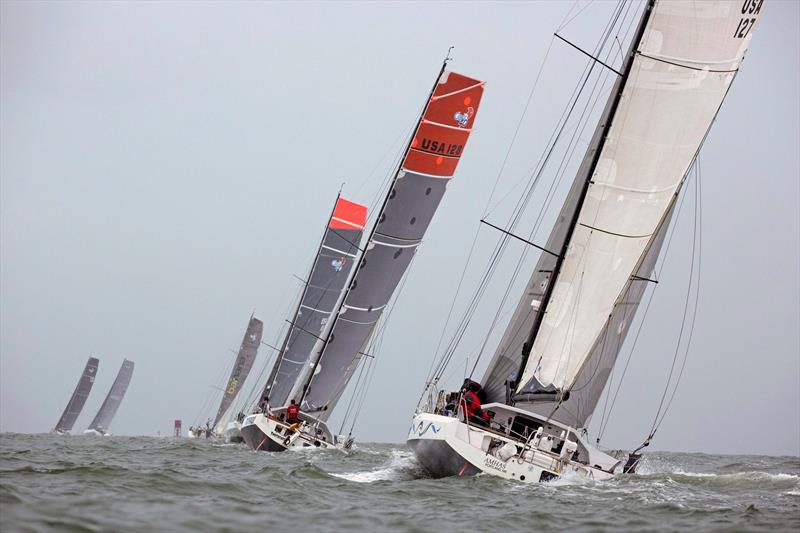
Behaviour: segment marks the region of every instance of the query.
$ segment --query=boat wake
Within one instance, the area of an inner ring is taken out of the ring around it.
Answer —
[[[389,459],[384,465],[377,469],[347,473],[331,473],[332,476],[358,483],[371,483],[379,481],[385,481],[408,480],[415,479],[423,476],[422,470],[414,458],[413,453],[407,450],[396,450],[391,450]]]

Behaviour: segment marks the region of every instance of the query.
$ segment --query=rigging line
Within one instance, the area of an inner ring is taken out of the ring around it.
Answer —
[[[516,214],[512,216],[509,227],[513,228],[520,218],[524,207],[529,201],[535,187],[541,177],[543,170],[552,154],[567,124],[569,118],[577,105],[579,96],[583,91],[595,64],[590,62],[584,70],[583,82],[579,82],[573,92],[572,98],[572,104],[565,109],[560,120],[561,126],[555,130],[551,138],[550,148],[543,153],[540,162],[539,171],[531,174],[533,181],[526,194],[521,197],[517,204]],[[460,340],[463,336],[488,283],[494,272],[497,262],[502,254],[509,239],[504,236],[497,245],[476,293],[461,323],[448,347],[449,353],[445,352],[442,356],[439,367],[439,377],[449,362]],[[597,44],[600,50],[607,41],[622,11],[621,7],[623,4],[619,3],[615,14],[608,23],[604,32],[606,36]]]
[[[566,171],[566,161],[570,160],[577,146],[577,140],[588,124],[588,119],[587,112],[596,107],[600,94],[598,87],[602,86],[600,77],[595,82],[588,101],[582,112],[575,130],[569,143],[568,148],[559,165],[557,172],[557,179],[553,181],[547,195],[546,206],[548,207],[552,199],[552,194],[555,189],[556,183],[560,183]],[[526,255],[527,249],[519,259],[513,275],[508,285],[500,305],[501,310],[505,304],[509,292],[516,280]],[[540,226],[543,219],[543,214],[547,208],[541,210],[531,234],[535,234]],[[487,341],[495,326],[494,321],[487,334]]]
[[[568,25],[585,10],[594,2],[594,0],[590,0],[586,5],[577,12],[568,20],[564,23],[563,23],[558,27],[556,31],[560,31]]]
[[[690,328],[685,348],[684,355],[680,370],[670,397],[660,419],[651,433],[651,438],[659,428],[665,417],[673,401],[682,377],[689,354],[695,326],[697,318],[697,313],[699,301],[701,274],[702,246],[702,195],[701,174],[698,160],[696,164],[696,188],[695,193],[697,197],[696,227],[694,236],[697,242],[697,277],[695,285],[695,294]]]
[[[549,56],[555,38],[551,36],[551,39],[532,86],[527,98],[525,105],[515,128],[512,138],[499,169],[493,186],[484,208],[484,218],[488,217],[488,210],[508,161],[512,150],[515,144],[522,125],[526,116],[534,95],[535,91],[538,86],[543,70]]]
[[[590,58],[596,62],[610,70],[615,73],[622,78],[623,74],[621,72],[604,62],[593,56],[589,53],[579,47],[556,33],[555,32],[554,36]]]
[[[612,415],[618,395],[635,351],[636,346],[650,309],[655,292],[655,285],[650,292],[646,306],[638,325],[637,331],[630,349],[628,352],[628,356],[614,394],[605,424],[601,425],[598,434],[598,438],[602,438]],[[686,195],[681,195],[679,199],[674,218],[666,244],[662,257],[661,271],[663,272],[664,266],[669,255],[669,251],[675,234],[682,209],[685,202]],[[677,195],[680,191],[680,187],[676,193]],[[661,278],[660,274],[656,277]],[[654,266],[654,273],[656,269]]]
[[[654,434],[658,419],[665,400],[669,390],[672,378],[680,351],[680,347],[686,324],[687,315],[691,298],[691,291],[693,287],[693,279],[695,267],[697,220],[697,180],[695,180],[695,203],[694,222],[690,269],[689,279],[681,324],[677,341],[675,351],[670,369],[663,393],[655,416],[649,437],[650,439]]]

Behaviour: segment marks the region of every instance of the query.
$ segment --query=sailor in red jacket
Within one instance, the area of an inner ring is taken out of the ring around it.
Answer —
[[[464,392],[463,400],[468,420],[477,424],[487,426],[489,425],[489,414],[482,410],[480,401],[474,389],[476,387],[472,386]]]
[[[300,412],[300,408],[297,404],[295,400],[293,399],[290,404],[287,408],[286,415],[286,423],[290,425],[293,424],[298,423],[301,421],[299,417]]]

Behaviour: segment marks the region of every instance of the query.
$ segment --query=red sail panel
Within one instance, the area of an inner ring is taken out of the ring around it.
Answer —
[[[410,149],[402,165],[405,170],[436,176],[449,177],[454,174],[459,160],[470,134],[483,92],[485,83],[453,72],[446,72],[442,77],[431,98],[412,142]]]
[[[352,202],[340,197],[337,201],[334,211],[328,226],[333,229],[348,229],[363,230],[366,223],[367,213],[367,207],[358,203]]]

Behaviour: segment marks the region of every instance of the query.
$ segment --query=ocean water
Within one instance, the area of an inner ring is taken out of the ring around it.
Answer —
[[[525,485],[488,476],[430,479],[403,445],[361,443],[349,452],[312,450],[277,454],[251,451],[241,445],[228,445],[205,440],[139,437],[108,437],[2,434],[0,438],[0,530],[5,531],[426,531],[679,531],[800,531],[800,460],[796,457],[732,456],[655,452],[646,454],[638,474],[601,482],[564,479],[541,485]]]

